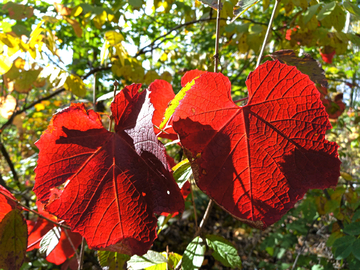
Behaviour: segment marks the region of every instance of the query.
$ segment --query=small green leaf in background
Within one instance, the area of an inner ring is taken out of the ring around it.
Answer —
[[[308,9],[303,16],[303,21],[305,25],[309,22],[316,13],[320,5],[321,4],[317,4],[315,5],[314,5],[308,8]]]
[[[66,90],[70,91],[75,95],[79,97],[84,97],[86,94],[86,87],[84,83],[80,77],[72,74],[68,76],[65,82],[64,87]]]
[[[61,235],[61,228],[57,227],[54,227],[54,228],[47,232],[44,236],[40,242],[40,247],[39,249],[40,253],[45,253],[47,257],[52,252],[59,242]]]
[[[125,254],[121,254],[116,252],[106,251],[98,251],[97,254],[98,260],[100,265],[103,269],[112,270],[119,270],[123,269],[124,265],[130,258],[130,256]]]
[[[218,3],[217,5],[218,1],[216,0],[198,0],[204,4],[209,6],[216,10],[218,10]]]
[[[182,187],[190,177],[192,175],[192,171],[190,163],[187,158],[177,164],[171,169],[174,171],[173,176],[179,186],[180,190]]]
[[[333,250],[334,256],[336,260],[340,260],[346,258],[351,254],[353,247],[353,243],[354,243],[356,239],[354,236],[350,236],[349,235],[342,237],[335,240],[333,244],[333,248],[336,250]]]
[[[352,252],[355,257],[359,260],[360,260],[360,239],[356,239],[353,244],[352,247]]]
[[[149,250],[145,255],[141,256],[133,255],[127,263],[128,269],[136,270],[137,269],[142,269],[161,264],[165,264],[166,267],[167,259],[160,253],[155,251]]]
[[[16,270],[20,268],[24,261],[27,245],[27,225],[23,216],[19,210],[13,210],[8,213],[2,220],[0,224],[0,268],[4,270]]]
[[[211,254],[217,261],[221,262],[224,266],[234,268],[239,267],[240,269],[241,265],[241,260],[236,249],[235,248],[231,243],[222,237],[221,236],[211,235],[207,235],[206,238],[207,245],[212,249],[215,251]]]
[[[344,226],[344,230],[343,231],[348,234],[351,235],[359,235],[360,233],[360,222],[352,222],[354,223],[347,224]]]
[[[235,6],[233,12],[234,16],[231,22],[231,23],[233,22],[240,16],[250,8],[256,4],[260,0],[240,0]]]
[[[184,270],[189,270],[200,269],[201,266],[204,260],[204,256],[206,249],[205,243],[203,239],[199,236],[195,238],[188,245],[183,255],[183,257],[182,266]]]
[[[343,3],[345,9],[352,14],[356,16],[359,21],[360,19],[360,8],[356,5],[353,4],[348,0]]]

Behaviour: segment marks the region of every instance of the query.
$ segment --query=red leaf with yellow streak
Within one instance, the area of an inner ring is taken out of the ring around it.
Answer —
[[[338,158],[337,144],[325,140],[325,131],[331,128],[326,111],[320,100],[318,90],[310,79],[295,68],[275,61],[265,63],[250,74],[246,83],[249,92],[248,103],[242,107],[235,105],[231,97],[231,84],[227,77],[219,73],[207,73],[200,76],[182,100],[174,114],[173,128],[179,135],[191,163],[198,186],[223,208],[234,216],[258,228],[264,228],[277,221],[302,198],[308,189],[318,188],[322,189],[336,186],[340,172],[340,162]]]
[[[54,116],[48,128],[36,144],[40,150],[35,182],[34,191],[41,202],[47,203],[46,210],[64,220],[71,227],[73,232],[78,232],[85,237],[90,248],[113,251],[130,255],[142,255],[150,248],[156,236],[156,218],[153,213],[171,212],[182,212],[184,208],[184,203],[178,187],[172,176],[167,164],[164,147],[157,139],[153,129],[152,119],[154,108],[150,102],[148,89],[139,93],[140,85],[132,85],[122,90],[116,97],[111,106],[111,110],[114,118],[116,133],[109,132],[102,125],[99,115],[92,110],[86,111],[83,104],[74,104]],[[50,198],[50,191],[54,188],[61,188],[64,183],[63,193],[57,198]]]

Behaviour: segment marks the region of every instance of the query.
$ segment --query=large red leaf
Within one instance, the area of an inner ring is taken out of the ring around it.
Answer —
[[[173,140],[177,139],[177,135],[172,128],[168,128],[165,133],[155,127],[159,127],[164,117],[164,113],[170,102],[175,96],[173,89],[170,83],[166,81],[162,80],[156,80],[149,85],[150,96],[150,100],[153,105],[155,109],[154,114],[152,120],[153,124],[155,125],[154,130],[157,135],[164,138],[168,138]]]
[[[156,220],[154,213],[183,211],[184,205],[180,192],[167,166],[164,148],[155,136],[151,120],[154,110],[149,100],[149,91],[137,92],[141,85],[133,85],[124,89],[117,95],[111,108],[115,122],[116,133],[110,132],[103,128],[99,115],[91,110],[86,112],[84,106],[75,104],[54,116],[48,128],[36,144],[40,150],[34,190],[40,201],[47,203],[46,210],[64,220],[71,227],[74,232],[78,232],[85,237],[90,248],[97,249],[103,249],[131,255],[135,254],[142,255],[149,249],[156,236]],[[69,180],[60,197],[49,201],[51,189],[63,184]]]
[[[246,221],[257,227],[264,228],[280,219],[296,202],[302,198],[308,189],[317,188],[323,189],[336,185],[339,176],[340,162],[338,158],[336,143],[325,140],[325,131],[331,127],[324,107],[319,98],[319,93],[311,80],[295,68],[275,61],[265,63],[250,74],[246,82],[249,94],[248,104],[242,108],[235,105],[231,98],[231,85],[229,79],[219,73],[207,73],[200,76],[181,102],[174,115],[173,129],[180,135],[181,143],[187,150],[198,186],[223,208],[236,217]]]

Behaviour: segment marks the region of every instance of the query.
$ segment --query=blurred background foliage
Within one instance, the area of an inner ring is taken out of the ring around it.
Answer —
[[[214,1],[167,0],[89,1],[64,1],[60,3],[28,0],[11,2],[3,1],[0,5],[0,135],[0,184],[9,189],[23,203],[34,210],[36,198],[32,190],[38,150],[34,145],[48,125],[53,114],[75,102],[83,102],[103,115],[104,125],[108,125],[109,105],[111,101],[114,80],[118,80],[121,87],[133,83],[142,83],[144,88],[156,79],[162,79],[172,83],[175,93],[181,89],[180,78],[186,71],[194,69],[213,71],[216,11],[209,6]],[[360,110],[359,106],[360,78],[360,1],[281,0],[279,4],[262,61],[271,59],[265,55],[284,49],[291,49],[301,56],[307,53],[322,65],[329,83],[327,89],[318,87],[333,126],[327,138],[338,143],[342,167],[338,186],[333,190],[312,190],[283,219],[264,231],[259,231],[237,221],[216,206],[213,210],[205,232],[223,236],[235,246],[241,258],[243,269],[360,269],[360,167],[359,134]],[[261,0],[235,20],[233,13],[237,0],[222,0],[220,33],[220,71],[231,79],[234,100],[248,96],[245,82],[249,73],[254,70],[275,1]],[[162,230],[152,249],[162,252],[168,247],[170,252],[183,253],[195,230],[193,200],[188,196],[185,213],[180,217],[172,218]],[[46,262],[43,255],[35,250],[28,253],[22,269],[68,269],[69,259],[63,267]],[[194,202],[198,216],[203,216],[208,198],[194,186]],[[202,269],[231,269],[226,264],[216,261],[207,250]],[[94,251],[85,249],[85,269],[102,269]],[[182,157],[180,149],[173,145],[167,148],[178,163]],[[27,219],[34,218],[31,214],[25,213]]]

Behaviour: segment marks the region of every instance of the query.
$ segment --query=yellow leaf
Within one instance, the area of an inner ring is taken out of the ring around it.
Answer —
[[[84,83],[80,77],[72,74],[68,76],[65,82],[64,87],[66,90],[70,91],[74,94],[79,97],[84,97],[86,94],[86,87]]]
[[[107,40],[111,46],[114,46],[118,44],[119,43],[124,40],[124,39],[123,35],[115,31],[107,31],[105,34],[105,40]]]
[[[109,46],[108,42],[105,42],[102,47],[101,52],[101,65],[103,64],[108,54],[108,50]]]
[[[178,106],[179,106],[180,101],[185,97],[186,93],[195,83],[195,79],[185,85],[170,103],[170,104],[167,108],[164,115],[164,119],[158,128],[163,129],[168,122]]]
[[[0,115],[5,118],[8,119],[10,118],[13,113],[14,109],[15,111],[16,105],[17,103],[15,98],[13,96],[9,95],[7,95],[5,99],[5,97],[0,97]]]
[[[352,176],[349,174],[345,172],[342,172],[341,170],[340,174],[342,178],[348,181],[351,181],[352,180]]]
[[[160,61],[164,61],[163,62],[167,60],[168,56],[166,53],[163,53],[160,58]]]
[[[62,102],[58,100],[54,101],[53,103],[56,107],[60,107],[60,106]]]
[[[41,104],[46,105],[44,106],[48,106],[52,103],[50,101],[46,100],[42,101],[41,100]]]
[[[82,12],[83,10],[84,9],[80,6],[76,6],[78,7],[73,8],[71,15],[75,17],[79,16]]]
[[[173,167],[172,166],[172,171],[174,171],[174,172],[178,169],[184,165],[186,165],[190,162],[189,161],[187,158],[178,163]]]
[[[14,66],[19,69],[24,69],[25,65],[25,60],[20,57],[18,57],[14,62]]]
[[[76,36],[80,38],[82,35],[82,29],[80,25],[76,20],[68,18],[69,17],[64,17],[64,18],[73,28],[76,35]]]
[[[107,15],[106,11],[104,11],[100,14],[95,16],[93,20],[94,24],[97,29],[101,29],[102,25],[106,22],[107,16]]]
[[[13,63],[12,62],[8,56],[4,55],[0,55],[0,75],[2,75],[8,72],[11,68]]]
[[[125,62],[125,59],[128,58],[128,55],[125,49],[121,43],[117,43],[119,44],[115,45],[116,52],[120,60],[122,65],[124,66]]]
[[[45,108],[44,104],[40,103],[39,103],[34,106],[36,110],[36,111],[40,111],[45,109]]]

